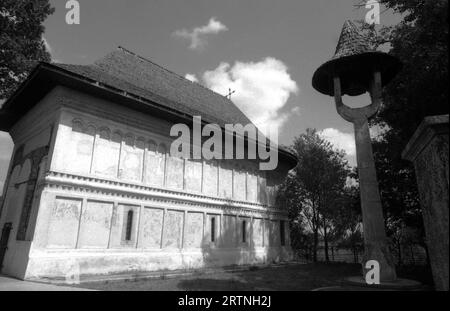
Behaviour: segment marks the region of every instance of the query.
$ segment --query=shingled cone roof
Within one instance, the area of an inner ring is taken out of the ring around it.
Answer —
[[[222,125],[239,123],[244,125],[251,122],[242,111],[227,98],[208,89],[197,83],[188,80],[124,48],[120,47],[108,54],[91,65],[52,64],[58,67],[94,80],[107,85],[144,98],[191,116],[200,115],[205,121]]]
[[[401,68],[401,64],[398,59],[388,54],[371,49],[365,37],[359,31],[355,24],[349,20],[344,23],[334,55],[330,60],[319,67],[314,74],[312,82],[314,88],[320,92],[327,95],[334,96],[333,80],[334,76],[339,76],[341,80],[342,95],[358,96],[366,92],[372,75],[374,70],[379,70],[381,73],[383,86],[389,83]]]
[[[337,59],[348,56],[361,54],[372,51],[369,46],[366,39],[364,37],[358,30],[355,24],[351,21],[347,20],[344,24],[341,32],[334,56],[333,55],[332,59]]]

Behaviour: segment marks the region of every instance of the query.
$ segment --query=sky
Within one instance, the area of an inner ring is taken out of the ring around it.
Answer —
[[[55,11],[45,22],[44,39],[53,61],[74,64],[89,64],[113,50],[118,46],[122,46],[180,75],[202,84],[223,95],[232,90],[231,100],[257,125],[271,124],[279,127],[279,143],[290,146],[295,138],[309,128],[315,128],[337,148],[346,150],[350,164],[355,165],[355,151],[352,125],[340,117],[336,112],[333,99],[314,90],[311,85],[312,75],[316,69],[333,55],[344,20],[363,20],[368,10],[363,7],[354,7],[360,0],[135,0],[80,0],[80,24],[66,24],[66,0],[50,0]],[[0,192],[3,186],[13,145],[8,134],[0,132]],[[354,98],[344,97],[344,101],[351,106],[362,106],[370,103],[367,94]],[[388,10],[381,15],[381,24],[388,25],[398,22],[401,18]]]

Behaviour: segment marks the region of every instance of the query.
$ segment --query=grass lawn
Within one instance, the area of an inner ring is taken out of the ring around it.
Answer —
[[[84,283],[79,286],[90,289],[105,290],[130,291],[136,290],[143,291],[171,291],[175,290],[190,291],[203,291],[207,290],[220,291],[234,290],[238,291],[253,290],[290,290],[294,291],[305,290],[311,290],[317,288],[338,285],[340,280],[346,277],[360,274],[360,265],[350,264],[331,264],[318,263],[314,264],[303,264],[264,268],[252,269],[247,271],[229,272],[220,272],[209,274],[196,274],[188,276],[174,278],[141,280],[131,281],[119,281]]]
[[[339,286],[341,280],[347,277],[360,274],[361,268],[360,264],[330,263],[312,263],[308,264],[300,264],[274,267],[260,268],[256,268],[244,271],[230,272],[218,272],[207,274],[196,273],[192,275],[180,277],[163,279],[159,278],[143,280],[121,281],[115,281],[84,283],[78,287],[98,290],[123,291],[206,291],[236,291],[257,290],[278,291],[276,290],[295,291],[307,291],[323,287]],[[398,268],[398,276],[417,280],[428,285],[430,280],[421,268],[417,269],[409,269],[405,272]]]

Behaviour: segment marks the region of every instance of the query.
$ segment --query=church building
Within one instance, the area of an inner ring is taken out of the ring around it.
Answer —
[[[15,144],[0,206],[0,273],[23,279],[47,280],[100,275],[109,275],[155,271],[271,263],[292,260],[287,211],[275,203],[277,187],[297,162],[296,156],[278,147],[278,167],[271,171],[260,170],[257,160],[198,160],[175,157],[169,153],[174,137],[169,136],[172,125],[179,123],[192,124],[193,116],[201,116],[203,122],[217,124],[222,128],[227,124],[247,124],[252,123],[228,98],[184,78],[134,53],[120,47],[91,65],[77,65],[40,63],[0,109],[0,130],[9,132]]]

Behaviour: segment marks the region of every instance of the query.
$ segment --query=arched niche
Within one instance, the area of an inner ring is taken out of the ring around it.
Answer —
[[[132,181],[141,181],[142,177],[143,170],[144,152],[144,148],[137,148],[138,141],[135,136],[131,133],[127,133],[124,137],[123,141],[124,141],[123,147],[121,150],[120,161],[119,174],[119,178],[122,179]]]
[[[76,132],[83,133],[85,128],[84,122],[80,119],[77,118],[72,120],[72,131]]]
[[[21,168],[20,173],[16,181],[16,184],[22,183],[26,183],[28,180],[30,176],[32,165],[31,159],[26,159]]]
[[[123,136],[121,132],[117,130],[112,133],[108,127],[103,126],[99,128],[94,150],[94,156],[92,168],[92,173],[98,175],[108,177],[117,177],[121,144],[122,138]]]
[[[64,142],[64,148],[58,151],[64,153],[64,160],[61,164],[64,170],[73,173],[89,174],[93,152],[93,147],[96,130],[94,124],[85,124],[82,120],[77,118],[72,121],[72,131],[68,140]],[[108,136],[108,134],[104,134],[104,136]]]
[[[165,147],[163,144],[159,144],[153,140],[149,140],[147,143],[146,163],[145,167],[144,178],[145,183],[154,186],[160,187],[164,186],[165,171]]]

